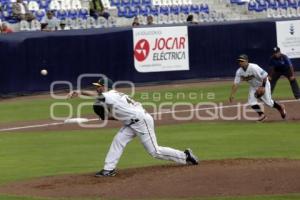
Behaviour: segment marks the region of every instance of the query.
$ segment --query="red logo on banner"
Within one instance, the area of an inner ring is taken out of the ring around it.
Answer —
[[[138,41],[135,46],[134,51],[134,55],[137,61],[138,60],[140,62],[144,61],[146,59],[149,54],[150,46],[148,41],[144,39],[142,39]]]

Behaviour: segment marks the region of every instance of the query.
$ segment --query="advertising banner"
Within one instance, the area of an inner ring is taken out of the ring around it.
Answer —
[[[159,72],[170,71],[189,70],[189,58],[188,35],[187,26],[178,26],[176,27],[160,27],[138,28],[133,28],[133,35],[134,59],[135,69],[139,72]]]
[[[280,47],[282,52],[291,58],[300,58],[300,20],[295,20],[291,21],[284,21],[276,22],[277,42],[278,47]]]

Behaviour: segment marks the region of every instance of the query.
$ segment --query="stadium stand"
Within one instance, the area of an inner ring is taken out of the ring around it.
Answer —
[[[89,14],[89,0],[33,0],[25,1],[30,11],[34,14],[36,21],[32,23],[25,24],[25,22],[20,22],[12,16],[12,4],[16,0],[0,0],[0,20],[9,23],[15,31],[22,30],[20,31],[38,30],[37,20],[40,23],[46,12],[50,10],[54,13],[55,17],[65,23],[67,29],[96,28],[103,28],[119,26],[130,26],[134,17],[138,17],[141,25],[146,24],[146,17],[150,15],[154,17],[154,24],[161,24],[186,23],[186,19],[188,15],[192,14],[197,22],[201,23],[239,20],[271,18],[279,18],[300,17],[300,0],[102,0],[102,4],[106,12],[109,12],[108,16],[92,19]]]

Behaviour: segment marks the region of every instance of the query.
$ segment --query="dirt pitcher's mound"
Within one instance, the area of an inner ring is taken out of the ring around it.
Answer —
[[[116,177],[102,178],[97,178],[93,176],[95,174],[68,175],[52,177],[46,177],[24,182],[13,183],[0,188],[0,193],[4,193],[31,196],[52,197],[95,197],[118,198],[122,199],[127,198],[139,198],[173,197],[214,196],[227,196],[269,194],[300,193],[300,160],[276,159],[261,159],[257,160],[251,159],[233,159],[235,160],[211,161],[203,161],[197,166],[180,166],[176,165],[158,166],[124,170],[120,170]]]

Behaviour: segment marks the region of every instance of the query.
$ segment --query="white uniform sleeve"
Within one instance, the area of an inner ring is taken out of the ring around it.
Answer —
[[[241,76],[239,72],[239,70],[237,70],[236,73],[234,81],[234,84],[239,84],[241,81]]]
[[[103,95],[105,99],[105,103],[108,105],[112,105],[113,103],[113,101],[112,94],[108,92],[105,92],[101,94]]]
[[[268,73],[260,67],[258,65],[254,65],[253,69],[254,71],[254,75],[258,78],[262,80],[266,78],[268,75]]]

